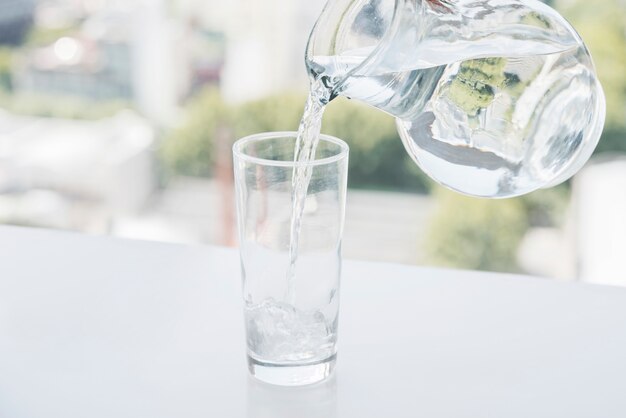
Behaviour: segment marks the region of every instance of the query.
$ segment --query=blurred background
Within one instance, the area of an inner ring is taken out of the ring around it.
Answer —
[[[236,245],[232,176],[231,145],[236,138],[255,132],[297,129],[308,86],[303,57],[308,34],[324,3],[318,0],[0,0],[0,223],[172,242]],[[324,118],[323,132],[345,139],[351,148],[344,257],[457,268],[526,273],[557,279],[626,285],[626,0],[556,0],[549,2],[577,27],[592,53],[607,96],[608,116],[603,137],[591,162],[569,183],[514,199],[494,201],[462,197],[433,184],[407,157],[390,116],[342,98],[332,102]]]

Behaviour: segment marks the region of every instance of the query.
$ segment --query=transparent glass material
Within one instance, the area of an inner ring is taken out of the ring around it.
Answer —
[[[314,160],[304,163],[294,161],[296,132],[279,132],[254,135],[238,140],[233,147],[243,289],[249,370],[258,379],[278,385],[300,385],[314,383],[330,375],[335,365],[339,301],[339,288],[341,265],[341,242],[343,229],[347,178],[348,146],[341,140],[321,134]],[[310,170],[310,180],[300,229],[298,253],[293,276],[290,275],[290,233],[293,204],[292,200],[294,172],[296,168]]]
[[[605,99],[590,55],[581,38],[566,20],[550,7],[536,0],[330,0],[315,25],[307,46],[306,64],[312,79],[321,79],[332,92],[331,97],[342,95],[367,103],[396,117],[397,128],[407,151],[418,165],[435,180],[457,191],[474,196],[498,198],[515,196],[562,182],[577,172],[590,157],[601,135],[605,116]]]

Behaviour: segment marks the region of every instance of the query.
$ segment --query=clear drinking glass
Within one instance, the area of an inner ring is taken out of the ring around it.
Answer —
[[[347,178],[348,146],[342,140],[321,134],[314,161],[294,162],[296,132],[258,133],[241,139],[233,147],[241,262],[249,370],[257,379],[280,385],[299,385],[317,382],[330,375],[335,365],[341,262],[341,241],[343,229]],[[294,274],[290,275],[290,248],[293,206],[294,174],[298,170],[307,170],[311,176],[300,228]]]

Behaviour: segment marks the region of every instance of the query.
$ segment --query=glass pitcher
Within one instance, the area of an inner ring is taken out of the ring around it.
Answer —
[[[306,51],[306,65],[312,79],[319,80],[329,89],[331,98],[341,95],[367,103],[394,116],[405,148],[417,164],[436,181],[463,194],[494,198],[511,197],[558,184],[575,174],[590,157],[601,135],[605,114],[605,99],[590,55],[581,38],[566,20],[550,7],[536,0],[329,0],[312,31]]]

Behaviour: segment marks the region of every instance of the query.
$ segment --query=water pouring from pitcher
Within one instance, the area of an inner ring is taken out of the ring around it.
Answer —
[[[306,54],[306,64],[315,90],[326,101],[342,95],[363,102],[395,116],[398,131],[407,151],[418,165],[434,180],[460,193],[487,198],[502,198],[520,195],[565,181],[579,170],[590,157],[601,135],[605,116],[605,98],[590,55],[581,38],[566,20],[548,6],[535,0],[330,0],[312,30]]]

